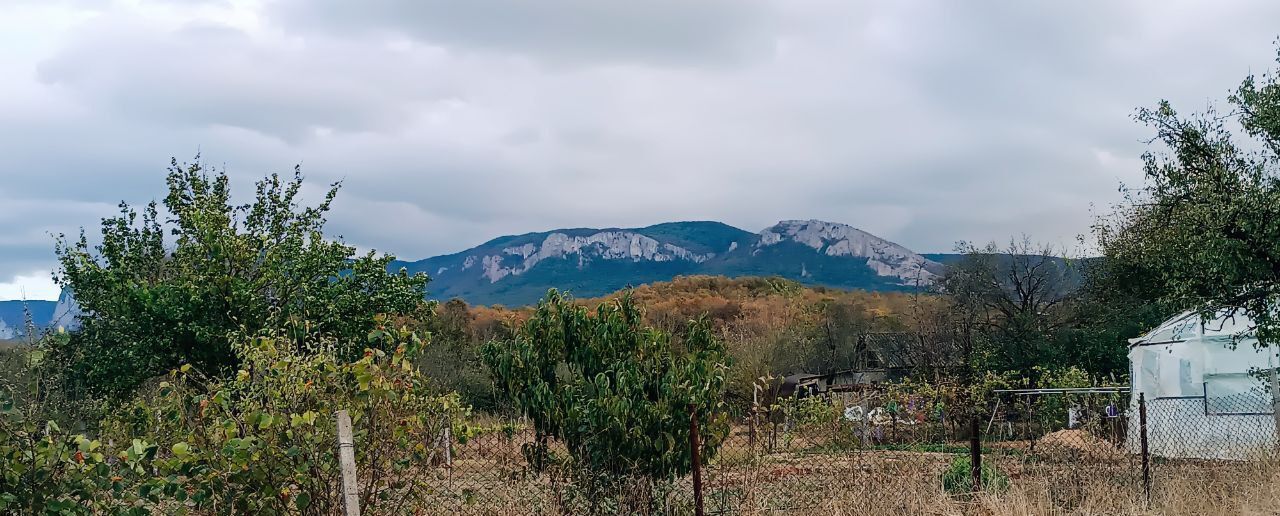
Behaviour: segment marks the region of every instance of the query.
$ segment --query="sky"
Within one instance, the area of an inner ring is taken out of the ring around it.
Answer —
[[[922,252],[949,252],[957,241],[1002,241],[1018,235],[1070,247],[1119,196],[1119,185],[1142,183],[1141,158],[1152,132],[1131,120],[1135,109],[1167,98],[1188,112],[1222,101],[1244,76],[1274,68],[1280,3],[1264,1],[1028,1],[656,0],[641,2],[598,0],[266,0],[6,0],[0,3],[0,298],[54,299],[54,234],[92,231],[122,201],[138,205],[164,196],[164,170],[171,157],[224,168],[246,195],[253,179],[301,165],[313,196],[334,180],[344,183],[327,227],[349,243],[413,259],[462,250],[497,236],[566,227],[634,227],[675,220],[718,220],[755,232],[783,219],[818,219],[847,223]]]

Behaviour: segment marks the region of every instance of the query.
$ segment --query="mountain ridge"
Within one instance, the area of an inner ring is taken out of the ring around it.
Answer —
[[[443,300],[459,298],[473,304],[498,304],[517,306],[535,303],[551,287],[572,292],[577,297],[599,297],[627,287],[692,275],[749,276],[779,276],[810,285],[874,291],[898,291],[928,287],[942,275],[946,264],[958,255],[938,254],[920,255],[905,247],[849,225],[810,219],[785,220],[754,233],[715,220],[665,222],[637,228],[568,228],[495,237],[469,249],[414,261],[395,260],[387,267],[392,271],[424,272],[432,277],[427,298]],[[70,292],[63,292],[57,301],[28,301],[35,323],[42,328],[61,326],[74,329],[79,308]],[[25,319],[22,301],[0,301],[0,340],[20,337]]]
[[[942,273],[944,266],[893,242],[846,224],[812,220],[786,220],[754,233],[717,221],[690,221],[668,222],[637,228],[568,228],[496,237],[470,249],[414,261],[394,261],[389,268],[413,273],[424,272],[433,278],[427,297],[437,299],[460,298],[475,304],[520,305],[534,303],[552,286],[582,297],[598,296],[626,287],[693,274],[712,274],[728,276],[782,276],[812,285],[868,290],[903,290],[931,285]]]
[[[18,338],[25,335],[28,316],[37,329],[47,327],[54,319],[57,301],[43,300],[5,300],[0,302],[0,340],[6,340]]]

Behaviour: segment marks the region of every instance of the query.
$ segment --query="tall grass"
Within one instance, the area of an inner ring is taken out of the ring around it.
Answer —
[[[1273,462],[1227,464],[1205,470],[1182,468],[1156,472],[1151,501],[1147,503],[1139,485],[1115,482],[1112,477],[1078,475],[1077,484],[1069,488],[1058,481],[1048,479],[1024,478],[1011,482],[1007,489],[970,496],[948,496],[937,480],[924,475],[902,476],[868,484],[861,489],[833,490],[822,500],[820,513],[833,515],[898,514],[1045,516],[1056,515],[1215,515],[1219,514],[1280,515],[1280,476]],[[763,515],[765,511],[743,511]]]

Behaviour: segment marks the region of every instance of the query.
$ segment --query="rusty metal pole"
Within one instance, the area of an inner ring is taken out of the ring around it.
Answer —
[[[695,516],[704,516],[704,508],[702,487],[698,417],[695,404],[689,404],[688,408],[690,416],[690,427],[689,440],[691,449],[692,475],[695,503]]]
[[[1144,495],[1147,503],[1150,504],[1150,489],[1151,485],[1149,453],[1147,415],[1147,409],[1145,397],[1145,393],[1139,393],[1139,413],[1140,435],[1141,459]]]

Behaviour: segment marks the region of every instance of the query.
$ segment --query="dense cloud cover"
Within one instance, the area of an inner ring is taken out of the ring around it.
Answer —
[[[648,2],[477,0],[71,1],[21,0],[0,5],[0,273],[0,298],[13,297],[20,281],[34,298],[50,295],[35,281],[53,268],[52,234],[90,229],[121,200],[139,204],[161,196],[167,157],[189,158],[198,152],[241,182],[300,163],[316,188],[344,179],[331,227],[352,243],[414,259],[469,247],[497,235],[565,227],[636,226],[671,220],[714,219],[754,231],[786,218],[817,218],[848,223],[920,251],[948,251],[956,240],[1004,239],[1019,233],[1066,244],[1087,230],[1092,213],[1117,200],[1118,184],[1142,180],[1138,159],[1149,133],[1129,120],[1134,108],[1167,98],[1191,111],[1223,96],[1246,74],[1272,67],[1280,5],[1273,2],[850,2],[842,0],[660,0]]]

